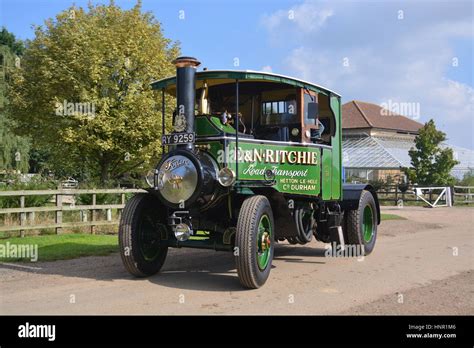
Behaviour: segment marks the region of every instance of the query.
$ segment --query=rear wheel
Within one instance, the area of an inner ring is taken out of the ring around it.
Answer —
[[[154,196],[145,193],[141,193],[136,195],[128,201],[123,211],[119,228],[119,244],[121,257],[125,267],[130,273],[138,277],[142,277],[149,276],[158,272],[163,265],[167,255],[168,247],[162,243],[162,239],[166,239],[167,229],[165,211],[158,200]]]
[[[237,252],[235,256],[237,270],[240,282],[244,287],[251,288],[258,288],[265,283],[270,273],[274,249],[274,227],[273,216],[270,204],[265,196],[254,196],[245,200],[241,208],[238,219],[236,232],[235,245]]]
[[[377,227],[378,223],[377,216],[377,207],[373,196],[371,192],[364,190],[360,196],[358,209],[354,210],[345,211],[345,232],[346,244],[362,246],[364,247],[364,255],[367,255],[371,253],[375,245],[377,234]]]

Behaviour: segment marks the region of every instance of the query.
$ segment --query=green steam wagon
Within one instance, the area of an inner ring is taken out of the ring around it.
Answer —
[[[163,108],[163,126],[165,122],[165,94],[176,95],[177,104],[173,117],[173,132],[162,136],[164,155],[154,171],[154,179],[147,193],[138,194],[128,201],[122,215],[119,231],[121,256],[127,271],[138,277],[149,276],[159,271],[164,263],[169,247],[203,248],[233,252],[240,281],[245,288],[258,288],[265,283],[270,273],[275,243],[287,241],[291,244],[306,244],[314,238],[325,243],[334,243],[340,248],[357,247],[361,255],[368,255],[374,248],[380,216],[380,210],[376,193],[370,185],[347,185],[342,183],[341,166],[341,100],[338,94],[320,86],[293,78],[264,72],[238,71],[197,71],[198,61],[191,57],[181,57],[175,60],[177,75],[153,83],[153,88],[161,91]]]

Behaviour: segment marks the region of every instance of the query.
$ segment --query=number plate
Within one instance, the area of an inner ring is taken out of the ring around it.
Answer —
[[[194,143],[195,139],[195,134],[193,133],[176,133],[172,134],[162,135],[162,144],[165,145],[183,144]]]

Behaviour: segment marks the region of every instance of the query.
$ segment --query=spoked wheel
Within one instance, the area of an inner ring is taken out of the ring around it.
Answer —
[[[254,196],[245,200],[241,208],[238,219],[235,242],[235,246],[238,252],[235,257],[237,270],[240,282],[244,287],[251,288],[258,288],[265,283],[270,273],[274,250],[274,229],[273,216],[270,204],[265,196]]]
[[[158,272],[163,265],[166,258],[168,247],[161,241],[167,237],[167,229],[165,211],[158,200],[150,194],[141,193],[136,195],[128,201],[123,211],[119,228],[119,244],[121,257],[125,267],[130,273],[138,277],[142,277],[149,276]]]
[[[375,245],[377,234],[377,227],[378,223],[377,216],[377,210],[374,198],[371,192],[364,190],[361,195],[359,202],[359,206],[357,210],[350,210],[345,213],[345,238],[347,239],[346,243],[352,245],[364,246],[364,255],[367,255],[371,253]]]

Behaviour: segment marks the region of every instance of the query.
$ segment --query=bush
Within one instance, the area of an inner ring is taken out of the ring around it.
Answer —
[[[380,189],[385,188],[386,184],[385,181],[381,180],[370,180],[368,183],[376,190],[374,191],[379,191]]]
[[[16,177],[7,178],[0,187],[0,191],[8,191],[31,190],[40,190],[57,189],[57,182],[43,177],[37,176],[33,177],[27,182],[22,182],[17,175]],[[34,195],[30,196],[25,196],[25,207],[36,207],[43,206],[52,199],[52,195]],[[0,208],[14,208],[20,206],[20,196],[14,196],[12,197],[0,197]]]
[[[462,180],[458,181],[457,185],[458,184],[460,186],[474,186],[474,174],[473,172],[469,172],[464,175]]]
[[[96,204],[121,204],[121,198],[119,194],[106,194],[102,193],[100,194],[96,194]],[[78,188],[81,189],[94,189],[98,188],[103,189],[115,189],[119,187],[115,183],[111,182],[105,185],[92,182],[87,183],[81,183]],[[78,205],[92,205],[93,194],[81,194],[76,197],[76,201]]]

